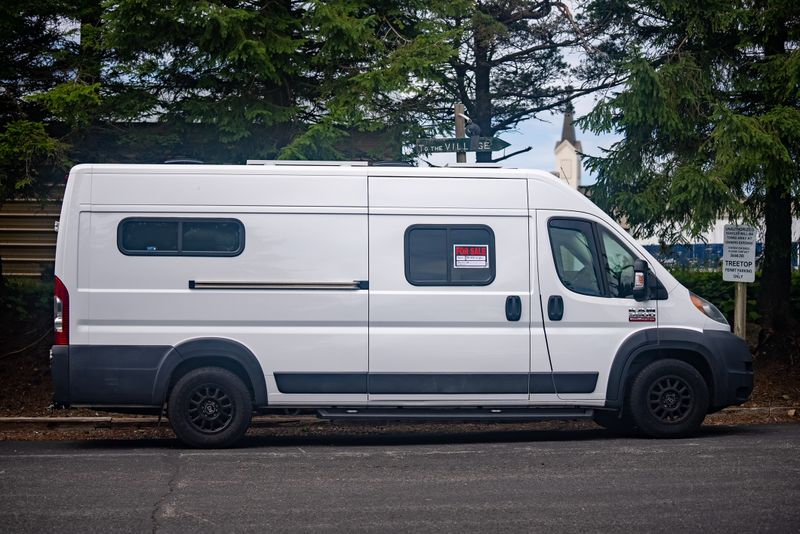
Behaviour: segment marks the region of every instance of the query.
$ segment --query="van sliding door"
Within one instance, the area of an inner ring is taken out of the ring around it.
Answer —
[[[370,178],[369,239],[370,311],[368,392],[370,405],[417,401],[438,404],[488,401],[499,404],[528,403],[530,363],[530,294],[527,196],[525,180],[510,179],[387,177],[374,176]]]

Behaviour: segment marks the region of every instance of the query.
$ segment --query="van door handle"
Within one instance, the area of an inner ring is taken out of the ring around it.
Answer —
[[[507,320],[510,321],[519,321],[521,317],[522,311],[522,307],[521,298],[518,296],[508,296],[506,300],[505,308]]]
[[[561,296],[554,295],[549,297],[548,302],[548,316],[550,320],[555,321],[559,321],[562,319],[564,311],[564,305],[563,300]]]

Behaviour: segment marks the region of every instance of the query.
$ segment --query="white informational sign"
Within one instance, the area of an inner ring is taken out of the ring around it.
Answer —
[[[755,278],[755,259],[756,229],[746,225],[729,225],[724,225],[723,271],[723,280],[733,282],[753,282]]]
[[[454,268],[489,268],[489,254],[487,245],[456,244],[454,247]]]

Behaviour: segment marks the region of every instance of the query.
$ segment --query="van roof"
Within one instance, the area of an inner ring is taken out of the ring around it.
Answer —
[[[75,174],[82,170],[98,172],[105,174],[129,174],[150,173],[184,175],[190,174],[219,175],[266,175],[281,174],[318,176],[323,173],[338,176],[364,176],[410,177],[487,178],[494,179],[539,177],[558,181],[557,177],[546,171],[541,170],[462,166],[450,167],[428,167],[345,165],[329,165],[325,162],[311,162],[309,164],[275,165],[254,164],[244,165],[195,165],[189,164],[181,165],[159,164],[81,164],[71,170]]]

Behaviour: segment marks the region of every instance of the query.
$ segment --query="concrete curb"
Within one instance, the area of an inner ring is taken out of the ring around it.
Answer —
[[[122,417],[114,416],[75,417],[41,416],[43,417],[0,417],[0,427],[15,426],[40,425],[49,427],[60,426],[93,426],[97,428],[152,427],[158,424],[159,418],[155,416]],[[325,421],[311,415],[289,417],[283,416],[253,416],[251,426],[259,427],[290,423],[298,423],[303,422],[308,424]],[[711,415],[710,417],[727,414],[742,413],[785,413],[790,410],[800,411],[796,406],[773,406],[771,407],[753,407],[749,408],[737,407],[730,407]],[[169,420],[164,416],[161,420],[161,425],[169,427]]]
[[[153,427],[157,425],[160,419],[156,416],[124,417],[101,416],[91,417],[59,417],[43,416],[41,417],[0,417],[0,427],[37,425],[50,427],[63,426],[92,426],[99,428],[146,427]],[[269,426],[280,424],[299,422],[312,423],[322,421],[314,416],[296,416],[291,418],[280,416],[257,416],[252,419],[251,426]],[[161,426],[169,427],[169,421],[167,417],[161,417]]]

